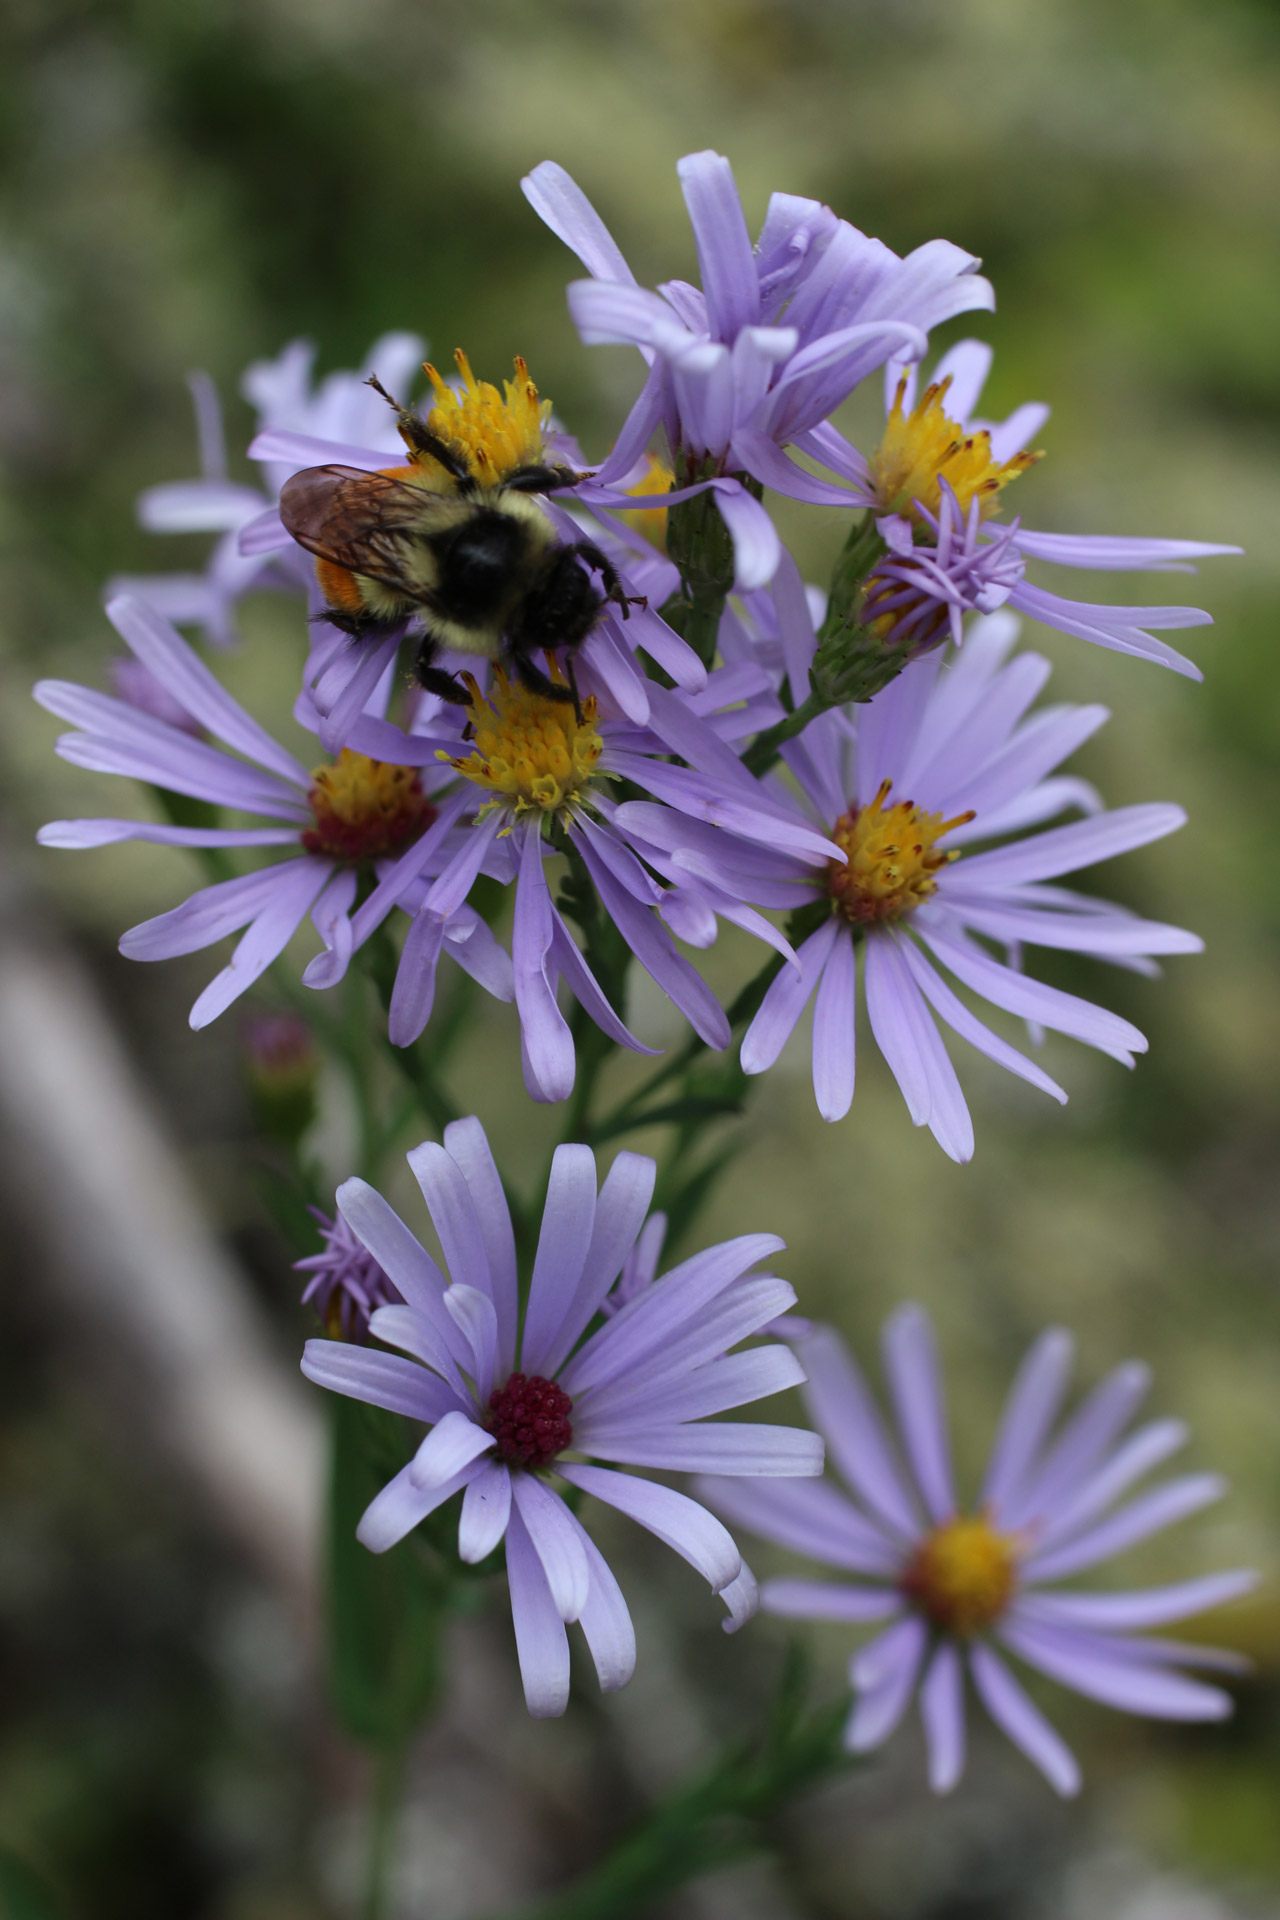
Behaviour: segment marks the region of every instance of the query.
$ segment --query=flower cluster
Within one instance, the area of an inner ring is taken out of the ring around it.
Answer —
[[[54,821],[42,844],[87,849],[135,839],[194,851],[208,883],[122,937],[124,954],[151,961],[238,941],[190,1011],[195,1028],[217,1018],[303,937],[311,950],[284,963],[319,997],[366,968],[382,992],[389,1048],[413,1050],[432,1022],[442,955],[518,1014],[527,1093],[589,1120],[594,1069],[610,1048],[655,1052],[627,1022],[634,961],[691,1030],[646,1088],[731,1045],[747,1078],[772,1068],[812,1000],[813,1089],[820,1116],[840,1122],[853,1105],[858,1004],[911,1114],[957,1162],[974,1153],[973,1125],[943,1030],[1061,1102],[1067,1095],[1032,1054],[1049,1029],[1131,1064],[1147,1043],[1131,1021],[1028,972],[1029,949],[1071,952],[1147,975],[1200,938],[1063,883],[1184,824],[1172,802],[1111,809],[1065,762],[1109,717],[1100,705],[1038,706],[1049,664],[1019,647],[1020,617],[1199,677],[1157,634],[1207,622],[1199,609],[1069,601],[1028,580],[1032,563],[1160,572],[1233,549],[1187,540],[1032,533],[1014,516],[1048,411],[1028,402],[1001,423],[977,418],[991,349],[964,339],[918,380],[935,326],[995,304],[975,257],[939,238],[903,258],[815,201],[777,193],[753,242],[726,159],[700,152],[678,164],[702,281],[642,288],[588,200],[561,167],[545,162],[523,184],[532,207],[586,267],[568,302],[582,341],[636,346],[643,383],[609,453],[589,460],[519,359],[501,387],[477,377],[463,351],[409,404],[423,343],[388,334],[362,369],[313,384],[310,351],[297,344],[246,373],[260,485],[231,482],[212,384],[193,378],[203,477],[149,490],[138,509],[149,529],[217,534],[205,571],[115,580],[106,612],[129,655],[110,664],[111,693],[46,679],[35,698],[69,725],[56,750],[74,764],[142,784],[162,814]],[[601,1186],[589,1145],[556,1149],[531,1273],[522,1281],[505,1189],[478,1119],[443,1124],[408,1156],[444,1257],[440,1266],[371,1183],[348,1179],[301,1269],[326,1336],[307,1343],[308,1378],[407,1421],[404,1464],[366,1509],[357,1538],[381,1554],[457,1497],[456,1567],[504,1553],[525,1695],[533,1715],[561,1713],[569,1692],[567,1624],[580,1624],[604,1689],[630,1677],[636,1641],[623,1594],[578,1512],[588,1494],[634,1519],[701,1571],[737,1626],[756,1608],[756,1584],[714,1508],[768,1538],[861,1577],[859,1586],[778,1578],[763,1595],[774,1613],[885,1624],[852,1663],[854,1750],[887,1739],[918,1687],[935,1788],[947,1790],[963,1768],[965,1674],[994,1718],[1063,1793],[1075,1790],[1076,1765],[1004,1662],[1007,1653],[1109,1704],[1173,1719],[1216,1717],[1227,1697],[1180,1670],[1222,1659],[1135,1634],[1244,1590],[1237,1573],[1121,1596],[1044,1590],[1216,1496],[1218,1482],[1196,1475],[1116,1505],[1183,1437],[1168,1420],[1121,1438],[1146,1379],[1133,1367],[1114,1374],[1050,1442],[1070,1355],[1064,1335],[1046,1334],[1018,1377],[978,1507],[956,1503],[930,1331],[914,1308],[889,1323],[885,1353],[903,1460],[835,1334],[787,1317],[794,1291],[761,1267],[783,1243],[753,1231],[659,1271],[666,1227],[650,1158],[620,1151]],[[239,602],[264,587],[297,598],[299,645],[290,744],[234,700],[181,625],[218,649],[237,644]],[[841,531],[828,591],[804,582],[765,494],[812,506]],[[758,943],[757,970],[726,1012],[693,958],[725,921]],[[874,446],[853,446],[832,415],[872,375],[885,380],[885,428]],[[817,1432],[717,1416],[804,1382]],[[667,1107],[623,1106],[594,1138],[717,1109],[688,1082]],[[295,1153],[311,1117],[312,1069],[278,1132]],[[702,1474],[700,1501],[624,1468]],[[267,1082],[294,1088],[277,1028],[262,1054]],[[396,1123],[364,1131],[365,1171],[396,1137]],[[823,1480],[823,1435],[846,1487]],[[1024,1022],[1029,1052],[996,1027]]]

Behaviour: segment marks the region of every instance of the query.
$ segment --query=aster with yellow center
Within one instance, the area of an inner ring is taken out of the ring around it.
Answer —
[[[495,670],[493,691],[486,697],[472,675],[464,675],[472,698],[468,708],[473,750],[448,761],[454,770],[493,796],[481,808],[481,817],[498,808],[508,808],[515,819],[525,814],[556,815],[590,786],[603,748],[594,696],[584,701],[580,720],[570,702],[554,700],[513,681],[500,668]],[[552,677],[564,684],[552,663]]]
[[[417,840],[436,817],[436,809],[423,793],[418,769],[379,761],[345,747],[331,766],[314,769],[308,797],[316,823],[300,836],[304,850],[346,863],[389,859]]]
[[[926,812],[910,801],[887,805],[893,783],[886,778],[868,806],[852,805],[833,825],[831,837],[846,852],[847,864],[830,862],[825,886],[838,912],[855,926],[901,919],[936,891],[936,872],[960,856],[957,850],[937,850],[936,842],[949,831],[973,819],[972,810],[944,820],[941,814]]]
[[[550,421],[552,403],[540,399],[523,357],[514,357],[515,378],[504,381],[502,393],[491,383],[476,380],[466,353],[460,348],[454,354],[462,388],[451,387],[430,362],[424,366],[436,400],[426,420],[427,427],[465,461],[478,483],[491,488],[516,469],[541,463],[544,456],[544,440]]]
[[[964,1637],[992,1626],[1001,1616],[1015,1591],[1017,1552],[1013,1539],[996,1531],[984,1515],[954,1518],[933,1529],[918,1545],[900,1579],[901,1590],[940,1631]]]
[[[922,526],[921,508],[937,518],[942,508],[941,481],[945,480],[963,513],[976,499],[982,518],[996,511],[1001,490],[1042,456],[1022,451],[1003,463],[993,459],[990,433],[984,429],[966,430],[946,412],[944,405],[952,377],[929,385],[917,405],[908,412],[904,407],[907,385],[906,375],[900,380],[881,441],[870,461],[870,473],[877,509],[884,514],[898,514]]]

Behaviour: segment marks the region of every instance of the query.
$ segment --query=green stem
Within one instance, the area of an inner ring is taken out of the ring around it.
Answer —
[[[752,773],[759,776],[768,771],[777,759],[781,746],[804,730],[810,723],[834,703],[820,698],[816,691],[812,690],[799,706],[760,734],[742,756],[744,766]]]
[[[734,580],[734,557],[731,537],[720,513],[714,489],[710,488],[668,510],[667,553],[682,576],[680,588],[662,607],[662,616],[709,667],[715,656],[721,617]],[[680,488],[711,476],[710,462],[680,459],[675,484]],[[758,495],[759,487],[745,476],[737,476]]]
[[[397,1824],[405,1773],[407,1741],[392,1738],[379,1747],[375,1756],[364,1901],[362,1910],[363,1920],[386,1920]]]

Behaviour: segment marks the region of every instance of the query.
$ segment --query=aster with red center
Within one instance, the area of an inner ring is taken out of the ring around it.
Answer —
[[[380,876],[412,847],[424,871],[467,807],[466,795],[431,798],[449,776],[417,742],[428,767],[395,764],[345,746],[331,763],[308,771],[228,694],[167,620],[139,600],[122,597],[108,605],[109,618],[156,686],[207,738],[119,699],[64,681],[42,681],[34,690],[38,702],[77,728],[56,743],[62,758],[96,771],[120,774],[229,813],[258,815],[268,826],[181,825],[117,818],[57,821],[40,829],[41,844],[80,849],[134,840],[199,849],[295,848],[295,856],[201,889],[179,906],[126,932],[119,945],[128,958],[155,960],[200,950],[246,928],[226,967],[199,996],[191,1012],[192,1027],[203,1027],[240,996],[275,961],[309,915],[329,955],[346,964],[360,938],[351,920],[362,872]],[[499,998],[513,997],[510,961],[478,915],[464,905],[450,919],[442,946]],[[410,739],[371,715],[365,717],[365,740]]]
[[[627,1607],[610,1568],[553,1482],[590,1494],[631,1517],[684,1557],[725,1601],[733,1628],[755,1611],[755,1583],[724,1526],[690,1497],[618,1467],[790,1477],[821,1472],[822,1444],[813,1433],[783,1426],[709,1419],[799,1382],[804,1372],[791,1349],[777,1343],[730,1351],[787,1312],[796,1297],[787,1282],[752,1270],[782,1248],[773,1235],[749,1234],[698,1253],[659,1278],[652,1277],[660,1234],[645,1227],[657,1169],[649,1157],[620,1152],[598,1192],[594,1154],[584,1145],[556,1150],[526,1304],[521,1308],[511,1218],[484,1131],[474,1117],[446,1127],[442,1144],[427,1141],[408,1156],[443,1250],[447,1276],[378,1192],[357,1178],[338,1190],[338,1209],[348,1228],[402,1296],[404,1304],[380,1307],[369,1320],[371,1334],[397,1353],[321,1339],[308,1342],[302,1370],[319,1385],[402,1414],[428,1427],[425,1439],[365,1512],[357,1536],[374,1552],[386,1551],[450,1498],[461,1493],[458,1540],[461,1559],[475,1564],[504,1543],[515,1634],[529,1710],[539,1718],[563,1712],[570,1682],[566,1623],[580,1623],[605,1691],[624,1685],[635,1664],[635,1639]]]

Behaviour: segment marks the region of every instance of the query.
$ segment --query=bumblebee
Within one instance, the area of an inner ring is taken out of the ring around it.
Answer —
[[[412,619],[418,639],[415,675],[423,686],[451,704],[466,705],[471,697],[455,677],[433,663],[442,649],[504,661],[526,686],[546,697],[580,705],[572,656],[610,601],[628,615],[631,603],[610,560],[590,541],[562,544],[537,496],[570,487],[583,477],[564,466],[533,464],[516,467],[491,484],[483,485],[457,451],[387,393],[375,377],[368,382],[393,406],[412,465],[380,473],[333,464],[292,475],[281,493],[280,512],[285,529],[317,560],[317,576],[327,603],[321,617],[359,641],[376,641]],[[536,659],[557,647],[566,649],[566,685],[551,679]],[[587,568],[599,575],[603,591],[596,589]]]

